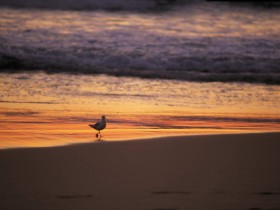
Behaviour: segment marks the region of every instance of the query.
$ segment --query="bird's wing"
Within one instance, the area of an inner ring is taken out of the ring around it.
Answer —
[[[99,126],[100,126],[100,122],[95,123],[97,124],[89,124],[89,126],[95,129]]]
[[[101,123],[99,122],[96,123],[96,124],[92,126],[92,127],[96,129],[97,128],[99,127]]]

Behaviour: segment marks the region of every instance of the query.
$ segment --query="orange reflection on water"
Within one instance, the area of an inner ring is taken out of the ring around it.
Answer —
[[[97,112],[90,117],[86,112],[65,112],[56,110],[55,113],[61,113],[57,115],[53,113],[51,109],[58,109],[54,106],[49,106],[50,111],[46,110],[39,114],[33,114],[37,116],[25,116],[26,109],[21,111],[17,110],[17,115],[11,116],[1,117],[0,123],[1,139],[0,148],[27,147],[41,147],[56,146],[77,143],[93,142],[97,140],[95,136],[96,131],[89,127],[88,124],[97,121],[99,116]],[[104,141],[109,141],[137,139],[142,139],[166,136],[189,135],[205,134],[224,133],[242,133],[249,132],[272,131],[280,130],[280,125],[276,123],[266,123],[231,121],[228,122],[224,120],[218,121],[213,121],[205,119],[199,120],[196,115],[188,116],[192,119],[186,120],[182,119],[176,120],[176,113],[166,115],[154,113],[143,113],[139,114],[132,113],[120,114],[112,113],[113,107],[107,117],[107,128],[102,133]],[[5,113],[13,113],[16,111],[13,109]],[[33,109],[36,109],[36,105],[33,104]],[[211,118],[216,116],[207,115]],[[96,117],[94,120],[92,116]]]
[[[75,143],[96,141],[95,131],[87,125],[97,122],[103,113],[107,117],[107,128],[102,132],[104,141],[151,138],[162,136],[191,135],[199,134],[222,133],[280,131],[280,87],[276,86],[236,83],[201,83],[161,80],[151,80],[132,78],[120,78],[104,76],[78,76],[58,74],[54,75],[47,75],[42,73],[30,74],[0,75],[0,87],[2,91],[0,106],[0,148],[46,146],[54,146]]]
[[[24,123],[13,126],[13,123],[9,124],[1,122],[0,124],[1,128],[1,141],[0,148],[31,147],[43,147],[56,146],[68,144],[92,142],[98,141],[95,135],[96,131],[90,128],[87,123],[83,122],[75,123],[66,123],[68,122],[39,124],[35,123]],[[263,130],[260,130],[260,125],[256,124],[256,128],[253,130],[252,125],[244,124],[224,123],[217,124],[215,123],[205,126],[205,122],[185,123],[192,126],[189,128],[185,127],[181,128],[163,128],[151,127],[137,126],[129,124],[122,124],[122,126],[112,123],[108,123],[107,127],[102,133],[102,141],[119,141],[137,139],[146,139],[158,137],[169,136],[187,135],[210,134],[233,133],[259,132],[264,131],[269,131],[266,126]],[[176,124],[176,121],[170,121],[170,123]],[[214,126],[224,126],[222,129]],[[150,122],[156,124],[161,122],[156,121],[154,122]],[[197,126],[202,126],[199,128],[194,128]],[[280,129],[279,125],[278,129]]]

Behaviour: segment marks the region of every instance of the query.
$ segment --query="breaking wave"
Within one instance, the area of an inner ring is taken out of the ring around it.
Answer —
[[[228,50],[223,49],[216,52],[215,47],[222,48],[223,46],[222,40],[208,45],[204,44],[205,40],[200,40],[200,46],[196,44],[197,40],[188,40],[183,44],[178,44],[177,52],[170,51],[169,47],[157,45],[148,47],[145,53],[145,47],[137,46],[130,46],[123,50],[121,46],[114,46],[115,50],[110,47],[102,47],[96,43],[92,44],[89,39],[88,44],[76,47],[53,48],[49,46],[33,46],[11,47],[0,52],[0,67],[1,71],[10,72],[43,70],[49,73],[54,73],[65,72],[77,74],[105,74],[119,76],[132,76],[146,78],[156,78],[175,79],[191,81],[224,81],[257,82],[271,84],[280,84],[280,60],[278,56],[273,54],[264,54],[260,53],[254,56],[249,55],[245,52],[231,52],[239,50],[237,46],[231,45],[232,49]],[[269,46],[259,49],[259,45],[264,41],[262,40],[254,41],[242,39],[240,42],[251,46],[246,49],[251,51],[251,53],[274,49],[279,55],[280,41],[271,42]]]
[[[65,72],[76,74],[103,74],[119,76],[132,76],[146,78],[156,78],[175,79],[191,81],[235,81],[274,84],[280,84],[280,49],[279,28],[280,14],[278,10],[256,9],[238,7],[238,8],[218,3],[203,3],[184,6],[172,11],[160,13],[111,12],[105,11],[66,11],[44,10],[0,9],[0,71],[10,72],[27,71],[45,71],[50,73]],[[143,8],[153,7],[158,4],[169,5],[179,4],[188,2],[183,0],[179,1],[163,0],[154,1],[146,0],[111,0],[97,1],[85,0],[77,2],[73,0],[65,1],[54,1],[47,1],[50,7],[61,6],[70,7],[69,5],[76,4],[82,7],[87,3],[103,8],[120,4],[122,8],[128,7]],[[43,1],[0,0],[0,5],[14,4],[20,7],[45,4]]]

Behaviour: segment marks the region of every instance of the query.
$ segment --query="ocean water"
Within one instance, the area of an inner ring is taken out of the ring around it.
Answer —
[[[95,141],[95,132],[87,125],[98,121],[103,113],[108,119],[107,129],[103,131],[103,141],[137,139],[163,136],[223,133],[280,131],[280,14],[278,5],[233,4],[217,2],[191,1],[142,1],[138,0],[70,1],[48,1],[48,3],[39,1],[0,0],[0,88],[0,148],[54,146],[74,143]]]
[[[49,75],[42,72],[37,73],[18,73],[14,74],[4,73],[0,74],[0,134],[1,138],[0,148],[47,146],[51,146],[75,143],[96,141],[95,131],[87,125],[99,121],[103,113],[107,118],[107,128],[102,132],[104,141],[139,139],[166,136],[220,133],[234,133],[280,131],[280,86],[276,85],[241,83],[226,83],[222,82],[204,83],[159,79],[146,79],[130,77],[118,77],[102,75],[71,75],[62,73]]]
[[[220,2],[190,1],[178,1],[174,3],[166,1],[157,1],[136,0],[76,1],[50,1],[46,2],[38,1],[1,0],[0,5],[12,5],[18,8],[0,7],[0,67],[1,71],[43,70],[49,72],[66,72],[82,74],[105,74],[119,76],[130,76],[146,78],[155,78],[176,79],[190,81],[240,81],[271,84],[280,84],[280,6],[264,7],[260,5],[232,4]],[[47,8],[42,10],[37,8]]]

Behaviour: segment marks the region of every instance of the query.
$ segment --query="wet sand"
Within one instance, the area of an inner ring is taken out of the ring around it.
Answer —
[[[75,143],[90,142],[95,139],[95,131],[87,125],[94,124],[100,120],[102,114],[106,115],[107,123],[107,128],[103,131],[104,139],[111,141],[144,138],[154,138],[164,136],[171,136],[200,134],[269,132],[280,131],[280,86],[259,84],[215,82],[207,83],[157,79],[144,79],[128,77],[116,77],[105,75],[74,75],[61,73],[57,74],[35,73],[17,73],[13,74],[5,73],[0,74],[0,137],[0,149],[20,147],[36,147],[57,146]]]
[[[33,148],[0,150],[0,209],[6,210],[19,209],[41,209],[64,210],[111,209],[130,210],[134,209],[149,210],[167,210],[192,209],[229,210],[233,209],[256,210],[280,209],[280,151],[280,133],[264,133],[260,134],[234,134],[190,136],[114,142],[98,142],[47,148]]]

